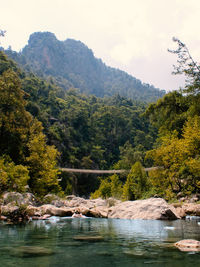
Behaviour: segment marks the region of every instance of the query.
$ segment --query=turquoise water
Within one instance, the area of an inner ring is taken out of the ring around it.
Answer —
[[[189,238],[200,240],[200,226],[197,221],[184,221],[180,220],[174,221],[132,220],[81,218],[59,218],[53,217],[49,220],[45,221],[37,221],[31,222],[25,225],[16,225],[0,224],[0,266],[42,266],[54,266],[58,267],[63,266],[92,266],[96,267],[117,266],[133,266],[137,267],[144,266],[168,266],[173,267],[194,266],[192,267],[200,266],[200,253],[196,252],[182,252],[173,247],[173,243],[179,240]],[[84,240],[85,237],[93,237],[93,240]]]

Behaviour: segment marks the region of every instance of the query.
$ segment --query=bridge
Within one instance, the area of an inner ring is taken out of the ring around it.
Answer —
[[[126,169],[120,170],[98,170],[86,169],[82,169],[66,168],[60,168],[58,169],[62,171],[62,172],[77,173],[95,174],[117,174],[121,173],[130,172],[130,170],[124,170]],[[144,169],[146,172],[160,168],[158,167],[151,167],[149,168],[144,168]]]

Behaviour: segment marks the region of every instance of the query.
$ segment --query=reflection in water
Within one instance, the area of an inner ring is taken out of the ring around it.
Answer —
[[[104,219],[99,219],[89,218],[85,219],[79,218],[62,218],[52,217],[48,220],[44,221],[33,221],[26,225],[12,225],[0,224],[0,244],[1,266],[54,266],[58,267],[63,266],[96,266],[137,266],[171,266],[181,267],[186,266],[197,266],[200,261],[200,253],[184,253],[173,247],[173,243],[181,239],[191,238],[200,240],[200,226],[197,221],[184,221],[180,220],[174,221],[134,220]]]

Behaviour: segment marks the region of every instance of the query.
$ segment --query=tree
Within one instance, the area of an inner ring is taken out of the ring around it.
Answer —
[[[28,134],[30,126],[31,116],[25,109],[26,103],[23,98],[24,93],[21,89],[20,81],[16,73],[12,70],[8,69],[0,75],[0,115],[0,155],[6,154],[10,156],[12,160],[16,163],[24,161],[24,156],[26,144],[28,140]]]
[[[13,161],[11,161],[8,157],[6,158],[0,158],[0,191],[1,193],[5,191],[11,190],[12,191],[24,192],[26,190],[25,187],[30,177],[29,178],[29,173],[28,168],[22,165],[15,165]]]
[[[101,197],[105,199],[111,197],[111,185],[109,179],[102,179],[99,187],[95,192],[91,194],[91,198],[93,199]]]
[[[123,190],[123,199],[126,200],[133,200],[141,198],[144,192],[146,191],[147,187],[147,180],[146,175],[140,162],[136,162],[132,167],[130,172],[127,177],[127,179],[124,185]]]
[[[186,78],[186,85],[184,91],[185,92],[189,94],[196,95],[200,94],[200,67],[191,55],[189,50],[186,45],[177,38],[173,37],[173,41],[177,43],[178,47],[176,50],[172,50],[168,49],[168,51],[177,55],[178,57],[178,61],[177,59],[178,65],[174,66],[174,70],[173,74],[184,74]]]
[[[187,194],[196,193],[200,192],[200,148],[200,121],[198,115],[193,118],[189,118],[184,126],[183,131],[183,136],[179,139],[176,132],[170,134],[163,137],[161,146],[149,152],[148,152],[147,156],[152,157],[156,166],[161,166],[161,168],[155,170],[150,173],[150,179],[153,186],[155,190],[161,196],[163,196],[169,199],[176,196],[177,193],[180,192]]]
[[[28,145],[29,155],[26,159],[28,168],[29,168],[30,176],[29,185],[33,192],[41,196],[46,194],[51,191],[52,192],[59,192],[61,189],[59,185],[58,176],[59,172],[57,166],[56,168],[57,162],[58,152],[53,146],[49,146],[46,144],[46,140],[45,136],[42,132],[42,127],[41,123],[36,120],[35,119],[32,123],[30,130],[30,139]]]
[[[6,31],[4,30],[0,30],[0,36],[3,36],[4,38]]]
[[[181,92],[175,91],[174,91],[167,94],[161,99],[160,99],[155,103],[149,105],[145,112],[145,116],[149,117],[151,123],[158,129],[159,129],[159,134],[163,136],[164,135],[169,133],[170,132],[175,130],[181,135],[183,127],[184,124],[187,119],[188,113],[187,113],[190,107],[190,103],[188,99],[184,96],[183,96]]]

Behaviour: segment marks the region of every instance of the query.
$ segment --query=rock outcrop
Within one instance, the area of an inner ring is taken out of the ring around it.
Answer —
[[[1,210],[1,219],[4,220],[11,218],[18,218],[46,219],[50,216],[72,216],[75,212],[80,213],[88,217],[105,218],[133,219],[160,220],[173,220],[185,217],[187,215],[185,214],[196,215],[200,214],[200,204],[190,204],[188,203],[182,206],[180,205],[171,205],[161,198],[151,198],[143,200],[129,201],[123,202],[112,198],[105,200],[99,198],[91,200],[78,197],[72,195],[61,199],[57,196],[48,194],[44,199],[43,205],[35,200],[35,197],[29,193],[23,194],[11,192],[3,195]],[[25,215],[20,216],[20,211]]]

